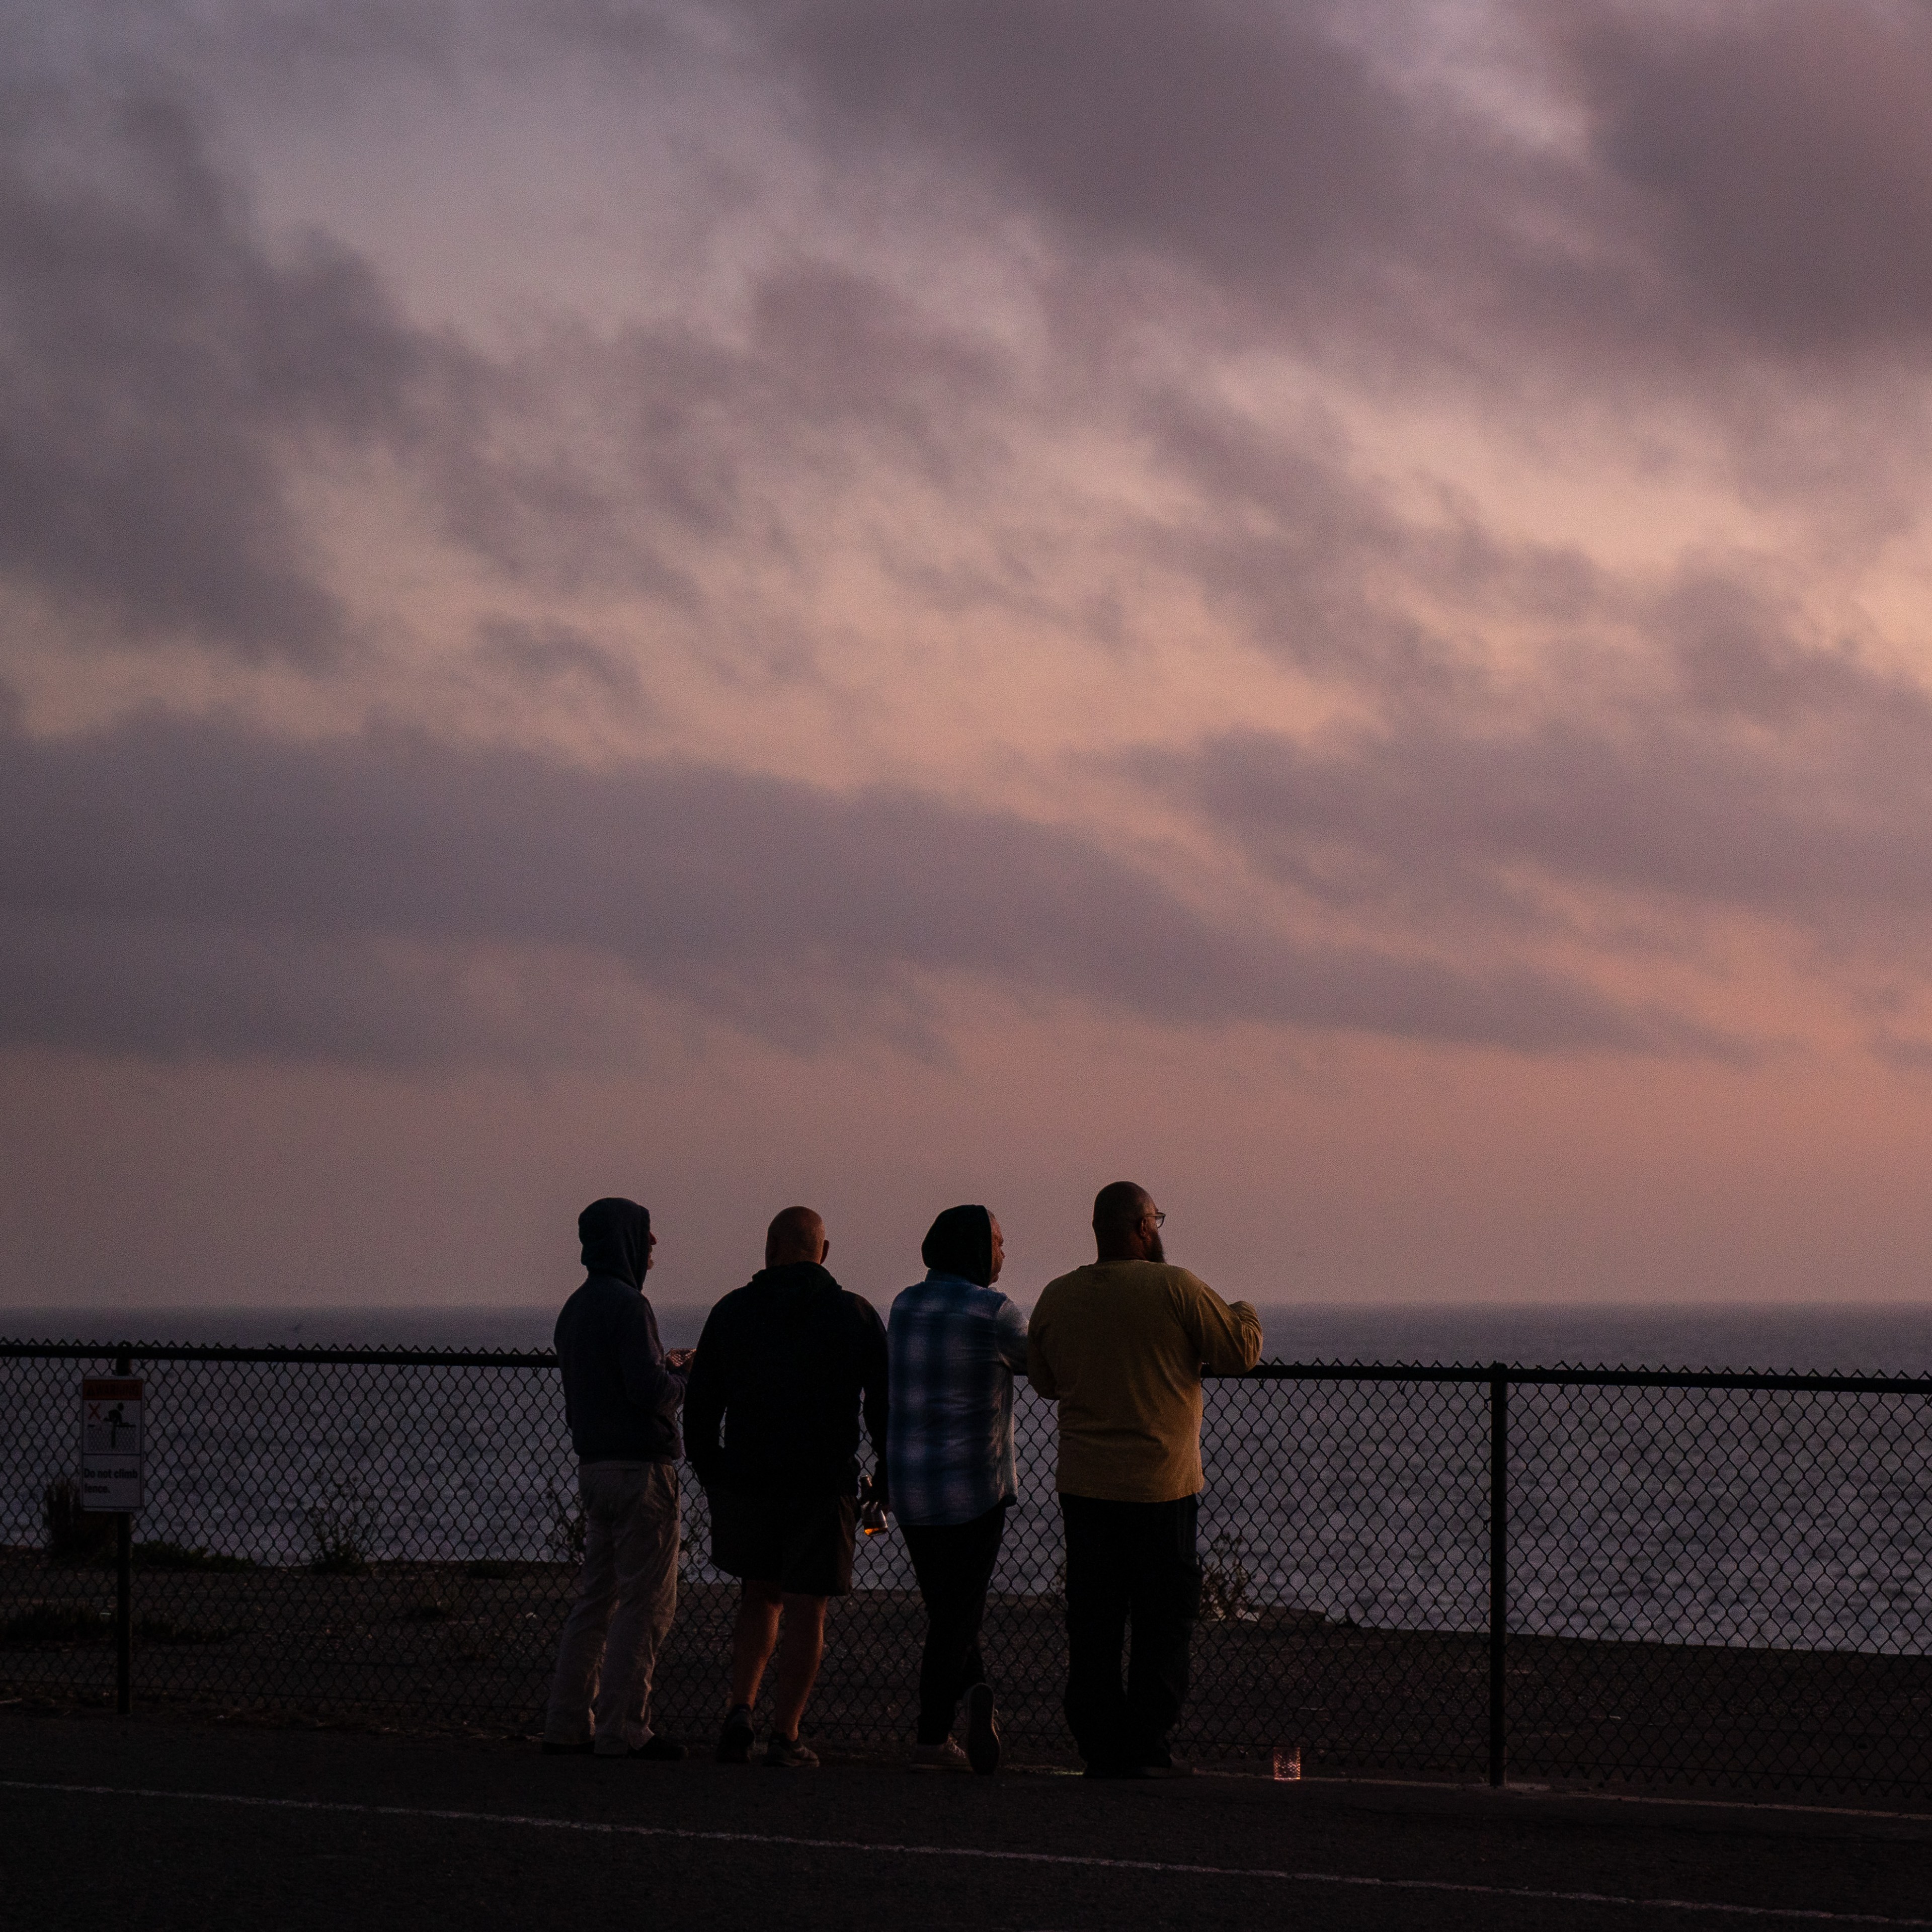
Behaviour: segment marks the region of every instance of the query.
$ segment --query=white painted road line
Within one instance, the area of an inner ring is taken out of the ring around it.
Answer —
[[[1777,1922],[1932,1929],[1932,1919],[1788,1907],[1768,1907],[1714,1901],[1505,1886],[1439,1880],[1396,1878],[1006,1850],[855,1840],[559,1818],[541,1816],[178,1790],[0,1779],[0,1789],[44,1794],[155,1800],[302,1813],[509,1826],[574,1834],[854,1852],[864,1855],[943,1858],[1322,1886],[1580,1904]]]

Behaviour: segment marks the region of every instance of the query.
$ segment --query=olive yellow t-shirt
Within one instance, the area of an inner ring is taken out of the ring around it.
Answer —
[[[1058,1490],[1061,1493],[1109,1500],[1162,1502],[1198,1493],[1204,1484],[1199,1449],[1202,1370],[1236,1374],[1255,1366],[1263,1342],[1258,1316],[1246,1301],[1227,1304],[1197,1276],[1175,1264],[1124,1259],[1091,1264],[1052,1280],[1042,1292],[1028,1323],[1028,1370],[1034,1389],[1059,1404]]]

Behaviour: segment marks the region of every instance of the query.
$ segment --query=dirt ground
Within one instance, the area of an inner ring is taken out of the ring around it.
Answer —
[[[135,1575],[136,1696],[142,1708],[315,1714],[400,1727],[526,1735],[535,1730],[574,1573],[561,1564],[384,1564],[361,1576],[268,1566],[232,1572],[140,1568]],[[1537,1780],[1897,1806],[1932,1803],[1932,1663],[1919,1658],[1513,1638],[1508,1656],[1508,1753],[1512,1776]],[[1296,1754],[1307,1774],[1468,1780],[1487,1766],[1488,1651],[1484,1636],[1368,1630],[1298,1611],[1268,1610],[1198,1628],[1194,1686],[1177,1743],[1193,1758],[1250,1768]],[[114,1600],[112,1571],[52,1566],[37,1551],[0,1552],[0,1696],[46,1709],[96,1707],[112,1693],[114,1655],[102,1622]],[[897,1591],[866,1591],[834,1604],[812,1726],[830,1748],[858,1757],[891,1750],[908,1735],[922,1624],[916,1598]],[[1014,1595],[991,1604],[984,1645],[1014,1744],[1035,1762],[1072,1762],[1060,1708],[1065,1649],[1056,1599]],[[709,1736],[722,1707],[732,1587],[687,1582],[658,1680],[658,1720],[675,1736]],[[34,1635],[66,1618],[82,1634]]]

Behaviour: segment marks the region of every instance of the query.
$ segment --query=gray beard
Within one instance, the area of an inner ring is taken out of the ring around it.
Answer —
[[[1164,1263],[1166,1259],[1160,1232],[1157,1228],[1150,1244],[1145,1258],[1154,1263]]]

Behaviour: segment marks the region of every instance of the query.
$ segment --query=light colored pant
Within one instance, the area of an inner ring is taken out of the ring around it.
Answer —
[[[608,1461],[580,1464],[579,1486],[586,1521],[585,1556],[576,1597],[566,1623],[548,1706],[545,1742],[579,1744],[592,1735],[599,1754],[620,1755],[649,1740],[650,1694],[656,1661],[673,1622],[676,1607],[680,1493],[676,1468],[669,1462]]]

